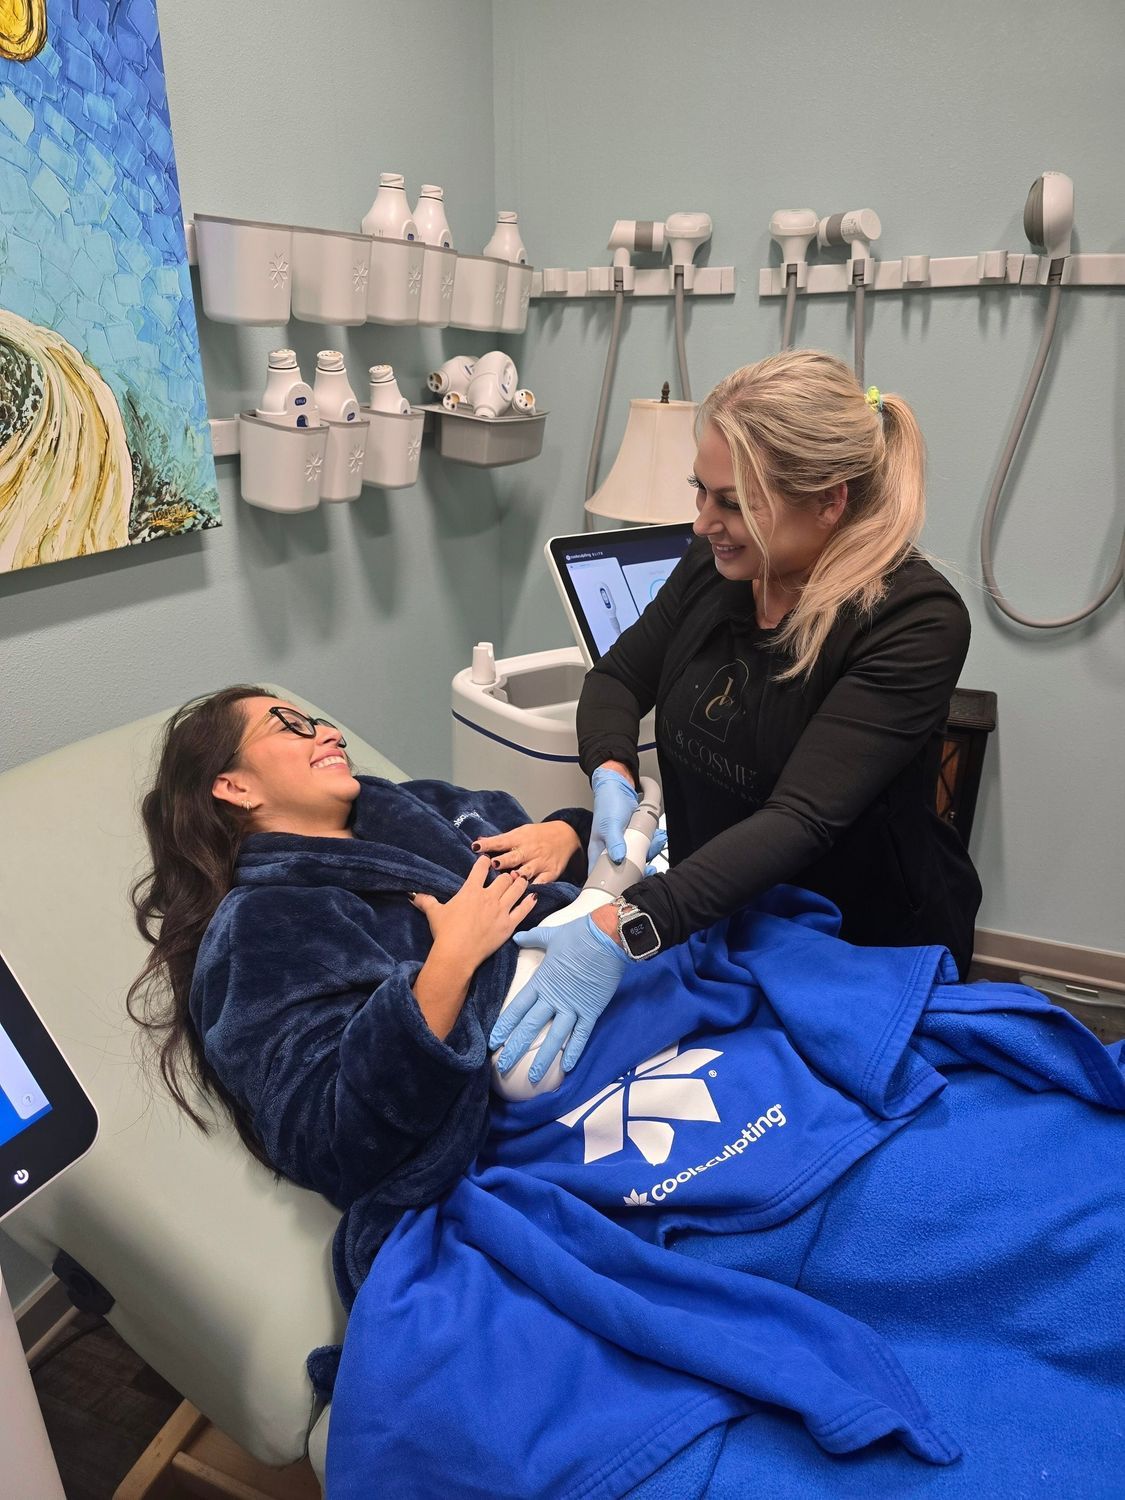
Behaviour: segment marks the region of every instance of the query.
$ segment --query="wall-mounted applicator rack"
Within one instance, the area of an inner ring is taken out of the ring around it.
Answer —
[[[545,268],[532,275],[531,296],[532,300],[612,296],[615,290],[613,265],[603,265],[577,271],[560,268]],[[632,284],[622,287],[628,296],[641,298],[670,297],[674,295],[673,267],[667,266],[652,268],[628,268]],[[693,297],[723,295],[730,296],[735,294],[735,267],[694,267],[693,283],[684,287],[685,295]]]
[[[1000,250],[959,257],[908,256],[897,260],[876,260],[873,278],[866,285],[867,292],[908,292],[988,285],[1033,286],[1047,284],[1049,257],[1030,253],[1022,254]],[[1099,287],[1125,286],[1125,254],[1070,254],[1066,256],[1062,280],[1064,286]],[[845,263],[807,265],[805,283],[799,287],[799,296],[850,293],[853,288]],[[786,295],[785,267],[781,266],[762,268],[759,274],[759,294],[763,297]]]

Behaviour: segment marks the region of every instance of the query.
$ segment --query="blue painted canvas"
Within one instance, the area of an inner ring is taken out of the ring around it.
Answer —
[[[219,525],[219,509],[154,0],[0,0],[0,573]]]

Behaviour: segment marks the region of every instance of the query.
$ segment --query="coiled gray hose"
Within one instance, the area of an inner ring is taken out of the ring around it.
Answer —
[[[797,271],[795,266],[787,270],[786,289],[786,297],[781,350],[785,351],[792,347],[792,336],[795,317],[797,289]]]
[[[1044,629],[1059,628],[1077,623],[1092,614],[1108,600],[1125,577],[1125,536],[1112,577],[1094,602],[1074,614],[1049,620],[1032,618],[1015,609],[1001,593],[993,568],[993,539],[1000,498],[1046,363],[1055,331],[1059,309],[1063,263],[1062,259],[1052,262],[1050,270],[1050,290],[1046,318],[1035,360],[988,498],[981,534],[981,565],[986,586],[998,607],[1013,621],[1029,627]]]
[[[675,340],[682,400],[690,402],[692,398],[687,363],[684,326],[684,299],[683,268],[678,266],[674,273],[674,282],[675,304],[674,308]]]
[[[606,422],[609,398],[617,360],[624,301],[624,291],[619,287],[615,290],[613,320],[586,477],[585,499],[589,500],[596,488],[597,468]],[[591,520],[590,513],[586,512],[585,527],[590,530]]]

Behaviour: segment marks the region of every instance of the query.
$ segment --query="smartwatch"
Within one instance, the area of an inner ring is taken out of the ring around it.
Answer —
[[[621,897],[615,897],[614,903],[618,913],[618,932],[624,952],[633,960],[643,960],[651,957],[661,950],[662,944],[653,920],[650,915]]]

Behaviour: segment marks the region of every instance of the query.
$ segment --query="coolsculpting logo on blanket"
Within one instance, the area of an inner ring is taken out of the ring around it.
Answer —
[[[651,1165],[662,1165],[669,1157],[676,1137],[669,1120],[721,1122],[706,1082],[690,1075],[724,1055],[718,1051],[696,1047],[680,1055],[677,1043],[637,1066],[557,1121],[570,1128],[581,1122],[584,1128],[584,1164],[596,1161],[623,1150],[626,1135]],[[784,1127],[788,1121],[777,1103],[743,1127],[738,1137],[707,1161],[682,1170],[645,1191],[632,1190],[623,1200],[627,1206],[646,1206],[662,1202],[682,1184],[720,1164],[736,1158],[774,1127]]]
[[[698,1047],[679,1055],[678,1044],[673,1044],[609,1085],[557,1121],[571,1128],[581,1121],[584,1127],[584,1162],[589,1163],[623,1150],[625,1134],[651,1165],[662,1165],[670,1154],[675,1136],[669,1120],[720,1121],[705,1081],[690,1076],[723,1053]]]
[[[747,1122],[737,1139],[726,1144],[721,1152],[705,1162],[687,1168],[653,1186],[648,1192],[639,1192],[635,1189],[622,1199],[627,1206],[647,1206],[651,1203],[661,1203],[680,1186],[712,1168],[737,1157],[774,1126],[783,1127],[787,1122],[780,1105],[773,1105],[754,1121]]]

